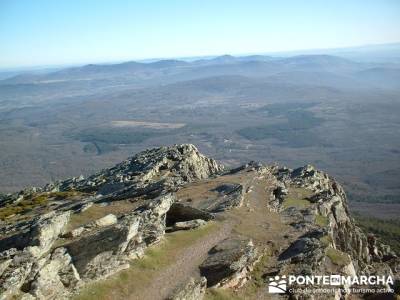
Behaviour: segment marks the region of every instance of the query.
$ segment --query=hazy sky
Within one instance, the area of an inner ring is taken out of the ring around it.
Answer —
[[[0,67],[28,66],[116,61],[135,59],[230,54],[257,53],[315,48],[326,48],[370,44],[396,42],[400,42],[400,0],[394,0],[294,0],[290,1],[280,0],[228,0],[146,0],[140,1],[114,0],[0,0]]]

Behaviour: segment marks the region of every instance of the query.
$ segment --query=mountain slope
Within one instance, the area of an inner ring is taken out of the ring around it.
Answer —
[[[81,177],[53,183],[41,188],[33,188],[2,197],[0,203],[1,218],[0,229],[0,290],[4,299],[16,296],[26,299],[63,299],[73,297],[77,299],[197,299],[219,297],[246,299],[271,299],[265,287],[270,276],[297,274],[386,275],[398,280],[399,259],[390,249],[371,236],[366,236],[354,223],[348,211],[346,196],[340,185],[326,174],[308,165],[294,170],[276,166],[267,166],[253,162],[235,169],[224,171],[223,166],[199,153],[194,145],[177,145],[144,151],[113,167],[86,178]],[[348,285],[342,290],[336,289],[330,296],[340,298],[349,294]],[[317,294],[314,299],[325,299],[327,295]]]

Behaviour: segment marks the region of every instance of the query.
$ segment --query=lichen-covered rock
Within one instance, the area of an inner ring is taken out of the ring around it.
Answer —
[[[32,267],[34,263],[33,259],[29,256],[27,258],[24,254],[19,254],[14,257],[12,261],[7,267],[3,273],[0,277],[0,299],[6,299],[18,293],[19,289],[21,288],[24,283],[26,279],[30,274]]]
[[[219,212],[231,209],[236,207],[240,207],[243,203],[244,193],[244,187],[240,184],[223,184],[213,189],[218,193],[218,197],[211,206],[207,208],[207,211],[215,212]]]
[[[240,286],[246,282],[248,274],[258,257],[258,253],[251,240],[236,238],[230,238],[223,241],[211,249],[208,258],[199,266],[201,275],[207,278],[207,286],[224,287],[236,287]]]
[[[67,253],[65,248],[58,248],[53,253],[48,261],[37,273],[30,285],[30,293],[39,299],[63,299],[68,292],[67,287],[73,287],[80,279],[79,275],[72,264],[70,255]]]
[[[190,279],[187,284],[182,287],[179,288],[173,295],[168,298],[168,300],[202,300],[204,297],[206,290],[207,285],[207,281],[205,277],[201,277],[197,279],[191,278]]]
[[[63,233],[68,222],[70,217],[70,212],[68,211],[57,215],[53,213],[43,216],[37,223],[34,227],[32,235],[32,240],[29,247],[28,246],[26,250],[30,252],[34,257],[39,257],[45,252],[49,251],[55,240]]]

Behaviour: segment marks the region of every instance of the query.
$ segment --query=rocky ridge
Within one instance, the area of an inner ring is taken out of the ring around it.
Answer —
[[[188,274],[187,281],[179,282],[167,289],[169,294],[158,298],[183,299],[202,299],[208,290],[227,289],[240,294],[255,275],[254,267],[262,270],[263,277],[290,274],[387,274],[399,281],[400,260],[390,248],[364,233],[356,226],[349,213],[345,192],[335,180],[310,165],[293,170],[284,167],[268,166],[253,162],[239,168],[227,171],[215,161],[202,155],[193,145],[176,145],[143,151],[110,169],[103,170],[87,178],[79,177],[53,183],[41,188],[30,188],[17,193],[3,196],[0,200],[0,299],[62,299],[78,296],[82,289],[131,267],[131,262],[145,258],[147,249],[180,232],[193,233],[209,226],[223,227],[225,237],[215,242],[205,253],[204,261],[197,266],[198,275]],[[257,292],[249,298],[255,299],[265,297],[265,287],[258,287]],[[333,296],[338,299],[348,297],[349,293],[338,290]],[[263,263],[264,256],[271,256],[268,263]]]

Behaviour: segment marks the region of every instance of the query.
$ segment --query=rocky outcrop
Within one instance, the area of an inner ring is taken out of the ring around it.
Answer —
[[[194,145],[188,144],[163,147],[144,151],[109,169],[100,172],[85,179],[83,177],[71,179],[46,186],[44,190],[59,191],[67,191],[71,189],[85,191],[95,191],[103,196],[108,195],[114,198],[143,195],[151,196],[155,194],[160,193],[167,187],[172,187],[198,179],[203,179],[215,174],[219,173],[223,170],[223,166],[219,164],[214,160],[206,157],[200,153]]]
[[[368,238],[364,232],[356,226],[350,215],[344,190],[333,178],[309,165],[293,170],[285,168],[275,169],[275,176],[279,180],[270,201],[271,210],[280,211],[282,215],[291,220],[290,224],[303,234],[278,256],[281,266],[289,264],[293,274],[341,274],[350,276],[363,275],[372,275],[377,268],[372,266],[383,263],[391,272],[395,270],[389,266],[397,259],[395,254],[386,246],[372,238]],[[288,194],[287,189],[288,185],[310,191],[311,196],[307,196],[306,200],[309,204],[307,208],[297,209],[293,207],[285,208],[284,201]],[[338,294],[337,297],[345,297],[345,294]],[[316,297],[316,299],[323,299],[323,297]],[[347,286],[342,287],[347,290]]]
[[[388,274],[399,280],[400,260],[388,247],[372,236],[368,236],[356,226],[349,213],[346,196],[342,188],[333,178],[309,165],[295,170],[274,166],[268,167],[254,162],[225,173],[221,165],[199,153],[193,145],[177,145],[144,151],[113,167],[86,178],[80,177],[50,184],[43,188],[27,189],[16,194],[1,196],[0,209],[9,209],[12,213],[0,222],[0,299],[19,297],[23,299],[68,299],[88,283],[100,280],[130,266],[131,260],[143,258],[146,249],[164,238],[166,231],[189,230],[185,232],[173,232],[170,236],[190,236],[195,240],[197,228],[212,220],[211,224],[198,231],[202,237],[215,225],[211,240],[197,244],[202,252],[188,255],[185,264],[197,261],[195,267],[205,277],[187,279],[195,273],[193,267],[187,269],[190,275],[170,299],[202,299],[207,287],[240,289],[251,276],[251,271],[266,249],[273,248],[271,260],[274,264],[273,274],[317,274]],[[264,237],[269,231],[275,225],[271,240]],[[281,234],[280,244],[272,247],[275,238]],[[347,286],[344,291],[336,297],[346,296]],[[270,266],[263,266],[266,272]]]
[[[190,278],[190,279],[186,285],[177,289],[172,296],[169,297],[168,300],[202,300],[204,297],[206,290],[207,285],[207,281],[205,277],[201,277],[198,279]]]
[[[218,196],[216,200],[212,205],[207,208],[208,211],[215,212],[219,212],[231,209],[236,207],[240,207],[243,204],[244,190],[243,186],[240,184],[222,184],[214,189],[213,191],[217,192]]]
[[[20,237],[16,235],[0,240],[0,248],[3,249],[9,246],[14,240],[16,248],[10,248],[0,253],[0,263],[2,271],[0,274],[0,291],[3,291],[3,297],[14,295],[24,285],[29,285],[35,273],[39,271],[42,267],[47,265],[51,256],[49,252],[57,239],[64,231],[70,217],[70,213],[66,212],[59,214],[52,212],[32,221],[31,227],[31,231],[27,232],[22,232]],[[38,278],[44,278],[39,276]]]
[[[21,250],[7,250],[0,253],[2,270],[0,277],[0,287],[5,297],[22,292],[28,293],[39,299],[62,299],[78,287],[86,282],[103,278],[120,270],[129,267],[129,259],[141,257],[146,247],[159,241],[165,233],[166,223],[166,214],[175,199],[173,195],[168,194],[155,199],[144,207],[135,210],[118,220],[112,214],[93,222],[93,229],[78,237],[73,235],[71,240],[65,240],[61,248],[53,244],[62,233],[68,219],[68,212],[60,215],[53,215],[39,220],[33,231],[31,242]]]
[[[109,214],[99,219],[93,221],[83,226],[74,229],[64,234],[63,237],[68,238],[75,238],[80,236],[91,231],[104,227],[110,226],[116,224],[118,221],[116,216],[112,214]]]
[[[295,170],[291,174],[291,179],[293,183],[299,186],[308,188],[314,192],[313,196],[309,200],[316,205],[317,213],[328,220],[326,227],[328,228],[333,247],[338,249],[343,252],[350,254],[355,261],[357,269],[361,271],[372,261],[380,261],[385,257],[387,258],[395,256],[388,247],[379,245],[371,246],[371,241],[354,223],[350,216],[346,195],[343,189],[334,179],[330,178],[327,174],[317,170],[313,167],[309,165]],[[382,250],[374,252],[374,248],[379,248]]]
[[[256,249],[250,239],[231,238],[223,241],[209,251],[209,256],[199,267],[201,275],[207,277],[207,286],[218,287],[239,287],[245,283],[252,268],[252,267],[259,257]]]
[[[147,247],[161,240],[166,230],[166,215],[175,201],[175,196],[169,193],[185,183],[207,178],[221,172],[224,167],[215,161],[202,155],[193,145],[177,145],[169,147],[163,147],[144,151],[109,169],[103,170],[87,178],[82,176],[50,184],[43,188],[27,189],[16,194],[1,196],[0,207],[18,206],[24,201],[33,208],[26,213],[27,217],[21,218],[19,214],[12,215],[0,225],[0,289],[4,297],[23,293],[41,299],[57,298],[54,293],[58,292],[60,299],[87,282],[105,277],[129,266],[129,260],[141,257]],[[84,225],[67,230],[68,221],[71,215],[81,214],[92,208],[94,204],[107,204],[124,199],[131,199],[133,210],[120,215],[109,214],[98,219],[91,220]],[[199,219],[209,220],[213,217],[208,213],[196,210]],[[183,221],[196,219],[186,214]],[[201,225],[201,220],[195,224]]]

